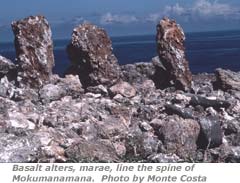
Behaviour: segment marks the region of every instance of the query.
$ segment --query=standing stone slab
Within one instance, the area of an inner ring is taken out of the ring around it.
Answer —
[[[72,63],[73,67],[78,68],[78,73],[80,77],[81,82],[84,87],[91,86],[95,86],[101,84],[109,86],[115,84],[119,80],[120,74],[120,68],[115,57],[112,52],[112,43],[105,30],[101,29],[94,25],[88,23],[84,23],[73,30],[72,39],[70,44],[68,45],[67,50],[70,59]]]
[[[15,45],[17,60],[20,67],[19,78],[19,82],[32,87],[37,87],[42,85],[45,81],[49,80],[49,78],[52,73],[52,69],[54,65],[53,45],[51,29],[46,19],[42,16],[32,16],[12,23],[12,27],[15,37]]]
[[[192,76],[189,67],[188,62],[185,57],[185,49],[184,45],[185,37],[184,33],[181,27],[173,20],[167,19],[169,18],[163,18],[157,26],[157,38],[156,36],[157,44],[157,51],[159,55],[160,60],[165,68],[166,69],[165,73],[163,77],[167,77],[169,84],[173,84],[177,89],[185,90],[190,88],[192,79]]]

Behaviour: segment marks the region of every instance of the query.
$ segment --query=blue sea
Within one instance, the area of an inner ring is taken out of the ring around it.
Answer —
[[[189,60],[190,68],[193,73],[207,72],[209,73],[214,72],[215,69],[219,67],[236,71],[240,71],[240,31],[220,31],[218,32],[187,33],[186,36],[186,43],[185,41],[187,59]],[[146,35],[142,36],[136,36],[114,37],[111,38],[113,43],[114,54],[116,55],[120,64],[126,64],[140,62],[150,62],[152,57],[157,55],[156,49],[155,36],[153,35]],[[56,65],[54,69],[54,73],[63,74],[66,69],[69,65],[69,61],[65,49],[70,40],[54,40],[54,49],[55,59]],[[16,59],[15,58],[15,53],[14,46],[13,42],[9,43],[0,43],[0,54],[12,60]]]

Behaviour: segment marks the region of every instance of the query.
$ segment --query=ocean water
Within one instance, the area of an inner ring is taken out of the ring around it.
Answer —
[[[185,42],[187,58],[189,62],[191,71],[194,73],[207,72],[209,73],[214,72],[215,69],[219,67],[236,71],[240,71],[240,31],[224,31],[220,32],[213,32],[191,33],[186,33],[186,42]],[[116,37],[112,37],[114,53],[118,59],[120,64],[126,64],[140,62],[150,62],[152,57],[157,55],[156,49],[155,36],[153,35],[147,35],[145,36],[136,36]],[[69,61],[66,52],[66,46],[69,42],[69,40],[54,40],[54,52],[56,65],[54,69],[54,73],[63,74],[66,69],[69,65]],[[16,59],[15,58],[15,52],[13,43],[0,43],[0,54],[12,60]]]

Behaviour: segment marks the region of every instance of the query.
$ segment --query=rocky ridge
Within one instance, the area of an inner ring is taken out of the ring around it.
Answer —
[[[119,66],[116,58],[112,53],[111,43],[105,31],[91,24],[84,24],[73,30],[73,38],[67,49],[72,62],[72,67],[67,69],[65,77],[61,78],[51,72],[54,62],[52,54],[52,44],[49,27],[44,17],[37,16],[27,18],[12,24],[16,38],[15,42],[18,58],[17,66],[4,57],[0,57],[0,162],[162,162],[166,163],[175,162],[240,162],[240,95],[238,86],[240,82],[240,74],[226,70],[218,69],[215,74],[205,74],[191,75],[184,55],[183,42],[183,33],[174,21],[164,18],[160,24],[162,34],[170,29],[172,33],[167,34],[166,39],[159,38],[159,31],[157,43],[160,57],[156,57],[149,63],[141,63]],[[175,63],[181,65],[181,69],[166,66]],[[168,85],[159,85],[159,81],[164,77]],[[182,58],[177,56],[180,49]],[[27,34],[23,33],[27,30],[32,30]],[[39,38],[32,41],[32,37]]]

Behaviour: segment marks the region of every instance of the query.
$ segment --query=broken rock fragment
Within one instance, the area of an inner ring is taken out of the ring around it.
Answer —
[[[163,143],[168,153],[174,153],[183,158],[192,158],[194,157],[197,146],[196,144],[200,130],[200,127],[196,120],[188,119],[184,119],[174,116],[168,118],[160,129],[160,137],[162,137]]]
[[[218,68],[220,69],[217,69],[215,74],[216,76],[216,83],[215,83],[217,87],[225,91],[228,90],[233,90],[240,91],[240,73],[222,69]]]
[[[8,79],[11,80],[16,78],[16,73],[17,69],[15,64],[13,62],[6,58],[0,55],[0,78],[4,78],[2,77],[7,76]]]
[[[136,95],[136,91],[134,87],[129,84],[129,83],[121,81],[121,82],[118,83],[110,88],[110,90],[111,94],[115,96],[115,95],[120,94],[125,97],[130,98],[135,96]]]
[[[199,122],[201,129],[198,141],[198,146],[201,148],[208,148],[217,147],[221,145],[222,144],[223,134],[220,124],[220,121],[215,117],[204,117],[199,120]]]

